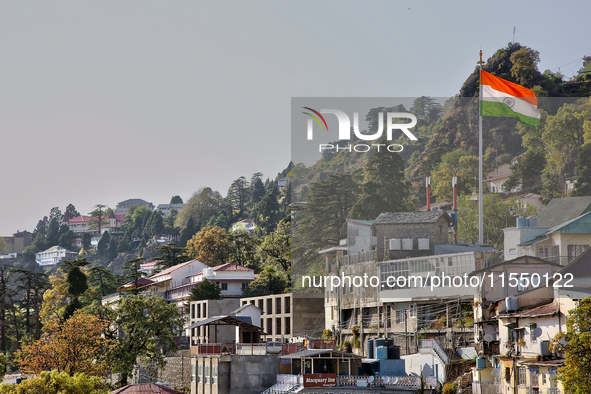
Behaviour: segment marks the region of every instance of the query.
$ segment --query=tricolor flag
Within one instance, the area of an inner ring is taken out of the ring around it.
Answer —
[[[538,128],[540,118],[540,114],[537,108],[537,99],[533,91],[522,86],[497,77],[483,70],[481,72],[481,95],[480,116],[510,117],[516,117],[526,125]]]

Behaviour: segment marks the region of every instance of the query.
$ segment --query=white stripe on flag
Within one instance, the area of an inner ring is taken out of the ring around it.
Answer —
[[[511,98],[514,102],[514,106],[510,107],[513,111],[529,117],[540,119],[541,116],[536,106],[526,101],[521,98],[512,96],[508,94],[494,89],[489,85],[481,85],[482,93],[482,100],[486,101],[503,103],[506,98]]]

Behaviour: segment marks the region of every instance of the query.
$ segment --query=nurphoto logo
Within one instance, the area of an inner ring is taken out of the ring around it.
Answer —
[[[307,123],[307,139],[313,141],[314,121],[319,125],[320,129],[328,131],[328,125],[325,118],[322,114],[332,114],[337,117],[338,125],[338,132],[339,140],[351,141],[351,122],[349,117],[345,112],[334,109],[322,109],[318,111],[309,107],[301,107],[307,111],[302,113],[308,116]],[[400,130],[411,140],[416,141],[417,139],[409,129],[413,127],[417,124],[417,119],[415,115],[409,113],[389,112],[386,115],[386,137],[387,141],[393,141],[393,130]],[[373,146],[378,152],[382,148],[386,149],[390,152],[402,152],[403,146],[399,144],[384,144],[378,143],[370,144],[358,143],[353,145],[341,146],[333,144],[319,144],[319,151],[327,150],[364,152],[368,152]],[[384,130],[384,112],[378,113],[378,130],[372,134],[365,134],[360,132],[359,125],[359,116],[358,112],[353,112],[353,132],[358,139],[364,141],[375,141],[382,137]],[[410,119],[410,123],[394,123],[394,119]]]

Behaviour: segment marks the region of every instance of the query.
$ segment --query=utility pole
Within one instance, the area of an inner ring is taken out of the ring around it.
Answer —
[[[405,333],[405,350],[407,355],[409,354],[408,347],[409,347],[408,334],[408,324],[407,326],[408,318],[408,311],[406,308],[404,311]]]

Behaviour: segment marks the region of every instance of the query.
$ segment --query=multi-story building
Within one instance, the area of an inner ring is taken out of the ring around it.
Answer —
[[[91,233],[92,235],[99,236],[98,231],[97,217],[93,217],[81,215],[67,220],[68,227],[74,232],[74,234],[79,236],[85,233]],[[124,215],[116,214],[112,212],[104,217],[104,221],[101,226],[101,232],[108,231],[113,233],[119,231],[125,219]]]
[[[176,303],[180,308],[187,302],[193,288],[204,280],[215,283],[220,287],[221,291],[220,295],[225,298],[239,298],[250,282],[252,282],[255,278],[254,270],[232,263],[225,264],[213,267],[207,267],[200,271],[189,275],[180,283],[166,291],[166,295],[167,301]]]
[[[324,327],[324,302],[323,298],[313,297],[305,297],[305,295],[295,295],[291,293],[244,298],[240,300],[241,307],[250,303],[261,310],[261,326],[267,335],[266,337],[268,341],[287,341],[298,337],[302,338],[311,335],[318,337]]]
[[[31,245],[33,240],[32,233],[25,231],[18,231],[11,236],[7,236],[3,237],[6,243],[5,246],[4,254],[18,254],[23,252],[26,247]]]
[[[55,265],[62,261],[71,259],[75,259],[78,255],[78,253],[70,251],[60,246],[56,245],[44,251],[40,252],[36,254],[36,262],[41,266],[46,266]]]
[[[161,211],[163,217],[169,217],[173,210],[174,210],[178,213],[180,213],[183,209],[185,205],[185,204],[181,203],[179,204],[159,204],[156,208],[156,209]]]

